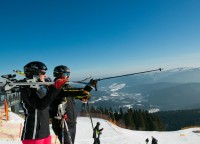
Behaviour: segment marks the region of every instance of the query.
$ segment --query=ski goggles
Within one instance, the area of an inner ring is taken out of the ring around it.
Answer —
[[[65,76],[70,76],[70,72],[65,72],[65,74],[64,72]]]

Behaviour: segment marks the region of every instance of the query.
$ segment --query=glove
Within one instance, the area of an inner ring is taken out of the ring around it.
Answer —
[[[64,86],[67,81],[67,79],[57,79],[54,84],[54,87],[59,90]]]
[[[90,82],[90,86],[94,87],[95,89],[96,92],[97,90],[97,81],[99,80],[95,80],[91,79]]]
[[[90,81],[90,85],[94,87],[96,87],[97,83],[97,80],[95,80],[91,79]]]
[[[74,98],[79,99],[83,102],[88,102],[86,101],[90,99],[90,93],[88,91],[84,90],[83,91],[81,95],[82,96],[77,96]]]
[[[84,95],[82,99],[80,99],[84,102],[87,102],[90,98],[91,97],[89,92],[84,90],[83,93]]]

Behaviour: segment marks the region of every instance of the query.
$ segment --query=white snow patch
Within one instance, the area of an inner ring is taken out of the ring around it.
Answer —
[[[114,83],[113,84],[109,86],[110,91],[114,92],[112,91],[118,91],[120,89],[124,88],[126,84],[122,84]]]
[[[155,109],[157,108],[148,110],[149,113],[153,113],[158,112],[161,110],[159,109]]]

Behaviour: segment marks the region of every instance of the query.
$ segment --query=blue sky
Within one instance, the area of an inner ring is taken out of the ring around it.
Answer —
[[[13,69],[18,69],[23,70],[23,66],[29,62],[37,60],[45,63],[48,68],[48,74],[51,78],[54,67],[61,64],[66,65],[71,69],[72,74],[72,78],[83,77],[91,75],[96,78],[110,76],[160,68],[169,69],[179,67],[200,67],[200,0],[0,0],[0,46],[1,50],[0,65],[0,70],[1,74],[11,73]]]

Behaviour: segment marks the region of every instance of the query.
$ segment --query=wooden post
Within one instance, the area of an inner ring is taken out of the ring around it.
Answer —
[[[4,105],[5,111],[6,121],[9,121],[8,109],[8,105],[6,99],[4,101]]]

